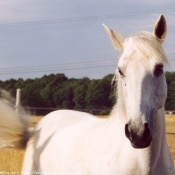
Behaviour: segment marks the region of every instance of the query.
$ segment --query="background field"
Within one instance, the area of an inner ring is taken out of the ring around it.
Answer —
[[[15,172],[19,175],[21,171],[23,158],[25,151],[15,150],[6,148],[4,149],[0,149],[0,172],[4,171],[7,172]],[[167,129],[166,127],[167,133],[167,141],[172,155],[175,161],[175,115],[166,115],[166,121]],[[39,116],[37,117],[31,117],[32,125],[33,126],[43,117]]]

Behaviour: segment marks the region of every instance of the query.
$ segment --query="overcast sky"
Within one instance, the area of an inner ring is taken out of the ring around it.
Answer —
[[[115,68],[117,64],[117,59],[120,53],[114,50],[108,37],[101,24],[104,23],[109,27],[121,33],[127,37],[134,34],[138,31],[147,31],[152,32],[159,14],[164,14],[168,25],[168,32],[167,37],[164,43],[165,50],[168,56],[170,65],[170,70],[175,72],[175,0],[149,0],[145,1],[133,0],[85,0],[87,1],[77,0],[0,0],[0,80],[24,78],[34,78],[43,76],[44,74],[57,73],[63,73],[69,77],[82,78],[80,77],[101,78],[105,75],[115,72]]]

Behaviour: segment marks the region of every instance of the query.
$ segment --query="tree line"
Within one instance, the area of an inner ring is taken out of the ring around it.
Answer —
[[[45,75],[41,78],[29,79],[24,80],[20,78],[18,80],[12,79],[4,81],[0,81],[0,88],[5,90],[9,92],[15,99],[16,93],[16,89],[22,89],[22,106],[27,107],[36,108],[32,110],[37,115],[42,115],[48,113],[52,109],[42,110],[38,108],[46,108],[69,109],[81,110],[92,111],[96,111],[100,114],[108,114],[115,102],[115,92],[114,87],[111,83],[114,74],[110,74],[105,76],[101,79],[90,79],[86,77],[80,78],[79,79],[66,77],[64,74],[51,74],[49,75]],[[168,88],[168,96],[166,101],[165,110],[175,110],[175,72],[171,73],[166,71],[166,76]]]

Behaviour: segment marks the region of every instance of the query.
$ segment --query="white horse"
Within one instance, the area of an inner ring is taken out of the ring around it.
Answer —
[[[56,111],[49,114],[40,121],[36,126],[33,131],[29,131],[27,123],[15,115],[14,111],[2,102],[0,104],[0,135],[2,146],[6,147],[23,148],[27,147],[24,160],[22,172],[24,174],[40,173],[41,174],[62,174],[101,175],[175,175],[175,170],[173,162],[166,140],[166,136],[164,112],[164,106],[167,93],[167,87],[163,68],[167,63],[167,59],[162,48],[162,43],[166,35],[166,21],[163,15],[160,15],[155,25],[153,33],[143,32],[138,33],[134,36],[125,39],[122,35],[109,29],[104,25],[105,28],[113,43],[115,48],[123,51],[118,64],[116,74],[116,79],[118,83],[117,96],[118,100],[111,113],[109,118],[105,119],[101,119],[86,113],[67,110]]]

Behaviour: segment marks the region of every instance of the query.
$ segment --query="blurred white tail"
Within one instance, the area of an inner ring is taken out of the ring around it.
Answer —
[[[29,117],[23,113],[22,115],[15,113],[15,109],[14,109],[8,104],[2,101],[0,101],[0,148],[5,147],[12,147],[18,149],[22,149],[26,147],[27,142],[30,137],[29,124]]]

